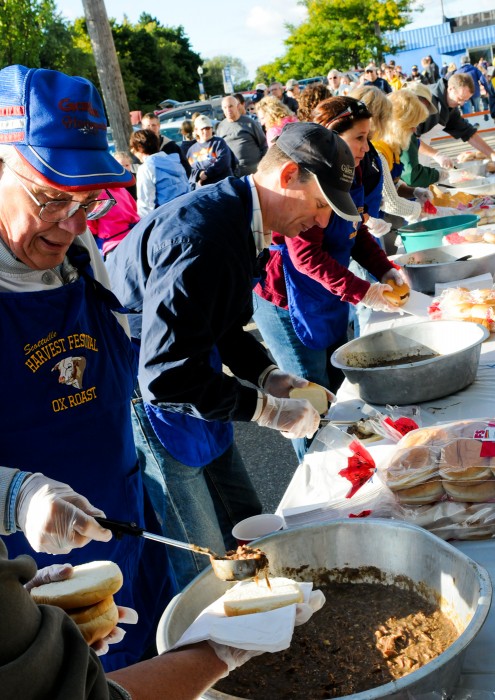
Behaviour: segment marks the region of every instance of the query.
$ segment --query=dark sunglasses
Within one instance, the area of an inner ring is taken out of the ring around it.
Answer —
[[[373,73],[377,71],[374,69],[367,69],[366,68],[365,73]]]
[[[366,105],[361,101],[357,101],[349,104],[347,108],[343,111],[328,121],[325,125],[328,128],[329,125],[337,121],[346,117],[355,118],[371,118],[371,115]]]

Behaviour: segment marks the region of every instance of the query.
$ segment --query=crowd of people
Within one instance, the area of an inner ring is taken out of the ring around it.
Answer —
[[[154,699],[167,686],[167,698],[192,698],[254,654],[204,642],[156,657],[154,642],[158,620],[168,602],[206,566],[207,558],[191,551],[159,546],[139,538],[116,539],[93,518],[103,515],[222,553],[237,546],[231,528],[263,508],[234,440],[233,422],[251,422],[291,439],[299,461],[303,459],[321,419],[308,400],[290,398],[291,390],[317,381],[332,402],[344,376],[329,363],[332,352],[359,330],[359,310],[396,311],[384,293],[402,278],[383,241],[395,215],[408,222],[420,219],[431,196],[428,185],[446,178],[453,164],[422,139],[437,124],[495,160],[495,153],[459,111],[491,86],[484,73],[466,61],[449,77],[428,57],[406,77],[398,65],[367,65],[360,78],[332,68],[326,82],[301,87],[296,79],[257,85],[251,100],[238,93],[222,98],[223,120],[217,124],[199,113],[182,124],[180,145],[162,135],[158,116],[149,112],[131,135],[128,152],[108,153],[104,107],[92,83],[54,71],[14,65],[0,70],[0,191],[0,294],[7,371],[4,385],[30,399],[4,405],[3,459],[0,474],[0,562],[2,630],[0,634],[0,682],[6,698]],[[93,559],[112,559],[123,569],[124,585],[116,597],[121,621],[107,639],[90,649],[64,612],[36,606],[25,587],[70,576],[72,565]],[[79,113],[69,121],[60,104],[68,94]],[[245,329],[253,316],[263,337],[264,345]],[[421,163],[422,154],[433,159],[429,167]]]

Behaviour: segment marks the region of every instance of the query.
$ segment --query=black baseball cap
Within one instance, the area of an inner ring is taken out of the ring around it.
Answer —
[[[303,122],[293,122],[285,125],[276,141],[277,146],[298,165],[314,174],[324,196],[334,211],[345,220],[359,222],[361,218],[349,193],[354,179],[354,158],[347,144],[337,135],[332,131],[318,124]]]

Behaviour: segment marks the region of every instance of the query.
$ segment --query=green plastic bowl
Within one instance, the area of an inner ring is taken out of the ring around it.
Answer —
[[[476,227],[480,218],[476,215],[460,214],[456,215],[436,218],[422,221],[402,227],[398,231],[403,243],[406,252],[409,253],[442,246],[442,239],[445,235],[472,227]]]

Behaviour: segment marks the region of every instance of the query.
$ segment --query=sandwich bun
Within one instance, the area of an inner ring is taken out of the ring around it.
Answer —
[[[436,451],[424,446],[418,446],[402,450],[395,454],[389,463],[385,476],[386,485],[393,491],[398,491],[406,488],[408,489],[429,480],[438,473]]]
[[[293,580],[282,577],[269,578],[270,589],[265,579],[258,581],[242,581],[229,590],[223,597],[225,614],[229,617],[256,613],[265,612],[289,605],[303,602],[304,598],[301,587]]]
[[[483,232],[474,227],[475,228],[470,228],[462,230],[462,235],[467,241],[472,242],[479,242],[483,241]]]
[[[410,505],[416,505],[429,504],[439,500],[445,496],[445,493],[442,485],[442,481],[437,479],[432,479],[412,487],[396,491],[395,494],[400,503]]]
[[[404,436],[400,441],[399,447],[403,448],[423,445],[432,447],[439,446],[448,441],[448,433],[443,427],[426,427],[411,431]]]
[[[442,478],[450,481],[463,482],[468,482],[482,480],[491,479],[492,475],[492,467],[495,468],[495,461],[487,457],[481,457],[482,444],[480,441],[470,438],[459,438],[449,443],[442,449],[439,467],[439,472]]]
[[[385,283],[389,285],[394,289],[391,291],[384,291],[383,296],[391,303],[396,306],[402,306],[406,303],[409,298],[410,294],[410,288],[405,282],[399,285],[392,279],[390,279]]]
[[[495,478],[487,480],[481,480],[468,482],[462,481],[457,481],[443,480],[443,486],[448,496],[455,501],[477,503],[495,500]]]
[[[329,401],[326,389],[322,386],[313,382],[309,382],[308,386],[291,389],[289,393],[290,398],[297,399],[304,399],[308,400],[321,416],[328,412],[329,405]]]
[[[106,637],[117,624],[119,617],[118,610],[112,595],[95,604],[72,610],[66,612],[77,625],[84,638],[88,645]]]
[[[122,587],[123,581],[122,573],[118,565],[110,561],[95,561],[74,566],[72,576],[66,580],[48,583],[31,589],[31,594],[36,603],[55,605],[65,610],[89,606],[99,602],[115,593]]]

